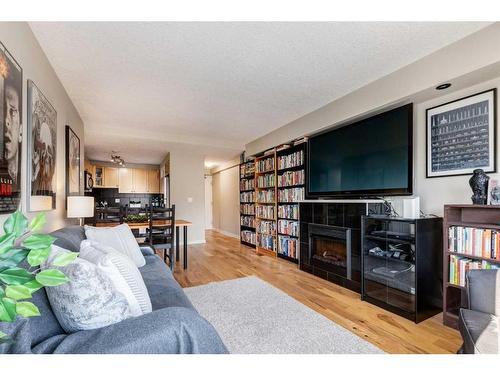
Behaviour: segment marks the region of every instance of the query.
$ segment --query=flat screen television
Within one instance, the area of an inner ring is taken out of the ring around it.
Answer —
[[[413,170],[412,166],[413,112],[413,105],[409,104],[351,124],[323,132],[310,138],[308,148],[308,159],[306,194],[307,198],[332,197],[369,197],[393,195],[412,195]]]

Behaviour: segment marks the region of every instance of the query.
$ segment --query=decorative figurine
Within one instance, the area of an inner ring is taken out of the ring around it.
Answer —
[[[472,176],[469,181],[469,185],[471,186],[473,193],[472,197],[471,197],[473,204],[478,204],[483,205],[487,204],[488,186],[488,182],[490,178],[482,169],[475,169]]]

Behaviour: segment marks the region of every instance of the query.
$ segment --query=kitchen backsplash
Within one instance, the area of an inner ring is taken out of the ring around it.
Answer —
[[[143,207],[147,204],[149,204],[150,198],[163,196],[160,194],[149,194],[145,193],[141,194],[125,193],[119,193],[118,189],[108,188],[95,188],[90,192],[84,194],[87,196],[93,196],[97,205],[102,207],[102,202],[107,202],[107,207],[115,207],[124,206],[130,204],[130,201],[141,202],[141,206]]]

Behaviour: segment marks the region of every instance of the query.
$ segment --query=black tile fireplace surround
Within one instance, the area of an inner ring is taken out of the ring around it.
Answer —
[[[299,263],[300,269],[357,292],[361,291],[361,218],[364,214],[383,214],[383,203],[375,201],[351,201],[347,202],[337,201],[321,201],[300,202],[300,259]]]

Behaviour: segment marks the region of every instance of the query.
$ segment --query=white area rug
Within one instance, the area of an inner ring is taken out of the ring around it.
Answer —
[[[280,290],[256,277],[252,276],[233,280],[211,283],[206,285],[183,289],[198,311],[215,327],[230,352],[237,354],[314,354],[325,353],[336,354],[347,353],[360,354],[383,353],[380,349],[350,332],[292,298]]]

